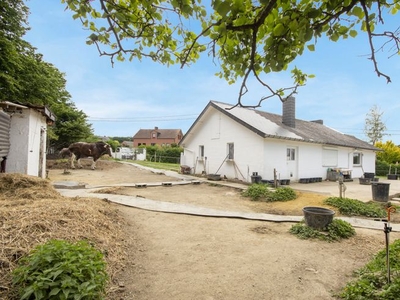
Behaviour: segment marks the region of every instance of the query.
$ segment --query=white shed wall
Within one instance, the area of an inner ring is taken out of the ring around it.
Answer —
[[[11,119],[10,138],[10,152],[7,159],[6,172],[9,173],[18,173],[45,178],[46,162],[45,156],[46,146],[46,118],[39,113],[31,109],[23,109],[21,114],[17,113],[13,115]]]

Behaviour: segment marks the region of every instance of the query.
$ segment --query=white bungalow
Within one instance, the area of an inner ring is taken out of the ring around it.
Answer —
[[[321,180],[330,179],[330,174],[343,173],[347,179],[362,177],[366,172],[375,173],[375,154],[379,149],[353,136],[341,133],[323,125],[323,120],[311,121],[306,121],[295,119],[295,98],[289,97],[283,103],[283,112],[282,116],[253,109],[239,107],[211,100],[184,136],[180,144],[184,149],[181,159],[181,165],[187,170],[194,174],[217,174],[226,178],[252,182],[255,176],[263,180],[283,179],[292,181],[311,180],[316,178]]]

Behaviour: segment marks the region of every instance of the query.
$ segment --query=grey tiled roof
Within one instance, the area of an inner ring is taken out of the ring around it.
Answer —
[[[176,139],[179,134],[182,135],[181,130],[179,129],[156,129],[152,128],[154,129],[140,129],[133,137],[133,139],[150,139],[151,137],[151,133],[155,131],[157,132],[157,138],[160,139]]]
[[[296,119],[294,128],[286,125],[282,123],[282,116],[254,109],[238,107],[232,108],[234,105],[215,101],[210,101],[209,103],[186,134],[187,135],[196,124],[203,114],[211,107],[213,107],[264,138],[268,137],[272,138],[292,140],[302,142],[323,144],[329,146],[339,146],[378,151],[381,150],[372,145],[353,136],[341,133],[320,123]]]

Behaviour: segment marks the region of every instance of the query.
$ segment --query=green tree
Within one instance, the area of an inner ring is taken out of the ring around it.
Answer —
[[[63,74],[55,67],[42,59],[42,55],[36,52],[35,48],[27,42],[23,40],[23,36],[28,29],[27,24],[28,9],[22,0],[6,0],[0,2],[0,54],[0,101],[5,100],[17,102],[24,104],[46,105],[53,111],[57,118],[55,126],[49,128],[49,135],[50,145],[58,149],[68,146],[70,143],[85,139],[93,135],[91,125],[87,123],[87,116],[82,111],[78,110],[71,100],[71,96],[66,89],[66,81]]]
[[[377,159],[385,162],[389,164],[395,164],[399,162],[400,162],[400,148],[391,141],[387,141],[385,144],[379,141],[377,142],[376,142],[375,146],[383,150],[384,151],[378,152],[377,151],[376,157],[377,155]]]
[[[265,74],[286,70],[293,61],[307,49],[314,52],[319,37],[325,36],[334,42],[364,33],[369,43],[370,58],[377,74],[390,82],[390,77],[379,70],[375,54],[377,49],[392,51],[396,54],[400,53],[399,32],[397,28],[384,28],[384,20],[397,13],[400,8],[400,1],[370,0],[365,1],[345,0],[321,0],[317,1],[307,0],[215,0],[211,1],[211,7],[203,5],[201,0],[155,0],[141,1],[121,0],[117,1],[105,0],[94,1],[88,0],[61,0],[74,13],[72,18],[82,20],[83,26],[91,31],[86,43],[95,45],[101,55],[110,56],[112,64],[116,60],[148,58],[156,62],[168,65],[179,64],[183,67],[196,62],[203,53],[207,53],[221,67],[218,76],[231,83],[242,79],[237,105],[241,105],[241,98],[247,91],[247,79],[252,75],[266,88],[267,94],[259,100],[258,106],[264,100],[271,97],[279,97],[282,101],[297,91],[298,87],[304,84],[309,76],[295,67],[291,70],[294,81],[293,86],[284,88],[275,88],[268,84]]]
[[[364,130],[365,135],[368,137],[370,144],[371,142],[374,146],[379,140],[380,142],[385,134],[386,126],[382,119],[383,112],[381,112],[379,108],[375,105],[374,105],[367,114]]]

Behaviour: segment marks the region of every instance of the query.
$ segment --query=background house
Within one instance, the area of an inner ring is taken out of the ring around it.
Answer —
[[[182,139],[180,144],[184,149],[181,159],[181,164],[190,167],[192,173],[220,174],[229,178],[250,182],[254,174],[266,180],[273,180],[275,175],[280,179],[286,179],[297,181],[303,178],[319,178],[326,179],[328,171],[332,169],[343,171],[351,177],[362,177],[364,172],[375,172],[375,154],[379,149],[353,136],[344,134],[323,125],[323,120],[311,121],[299,120],[295,118],[295,98],[289,97],[283,104],[283,112],[282,116],[248,108],[234,107],[229,104],[214,101],[210,101]]]
[[[140,129],[133,137],[133,147],[137,147],[142,145],[146,145],[148,146],[153,145],[168,146],[174,143],[177,144],[182,140],[183,134],[180,129],[159,129],[157,126],[153,129]]]
[[[2,172],[11,173],[18,173],[46,178],[46,152],[47,126],[52,125],[55,121],[55,117],[51,111],[45,106],[39,106],[24,104],[13,103],[5,101],[0,103],[0,157],[2,160]]]

